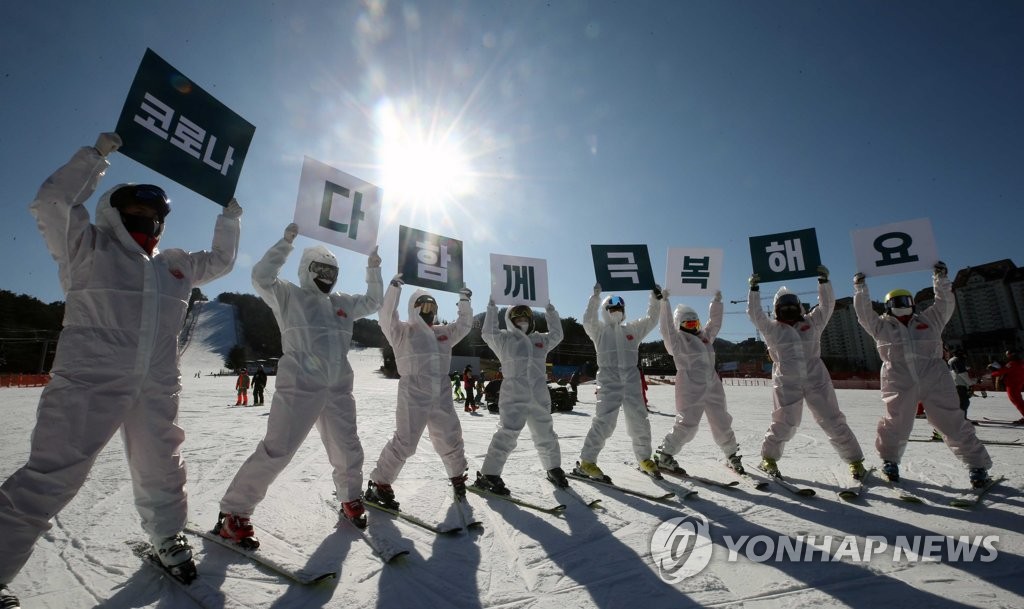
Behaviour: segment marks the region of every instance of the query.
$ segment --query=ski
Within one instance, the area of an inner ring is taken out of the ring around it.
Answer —
[[[983,417],[983,420],[987,422],[1005,425],[1016,426],[1021,426],[1021,423],[1018,423],[1018,420],[1008,420],[992,419],[987,417]]]
[[[467,490],[482,496],[501,499],[523,507],[554,515],[561,515],[566,509],[565,505],[561,504],[551,507],[547,507],[519,499],[513,495],[501,495],[478,487],[474,484],[467,485]]]
[[[185,528],[185,532],[202,537],[223,547],[232,550],[269,569],[295,582],[306,585],[313,584],[338,578],[337,571],[312,572],[299,565],[298,561],[304,559],[297,553],[293,552],[286,546],[263,532],[257,537],[260,541],[260,547],[253,550],[247,549],[234,542],[223,537],[194,523],[188,522]],[[295,555],[292,560],[285,556],[286,552]]]
[[[749,484],[753,489],[761,491],[767,489],[771,483],[750,473],[745,470],[741,473],[728,466],[728,468],[731,472]]]
[[[757,466],[752,467],[766,476],[770,482],[773,482],[782,488],[797,496],[804,497],[811,497],[816,495],[815,490],[807,487],[800,487],[789,482],[780,476],[775,476]]]
[[[363,501],[364,505],[380,511],[388,513],[409,523],[439,535],[454,535],[461,531],[462,527],[443,528],[434,525],[420,518],[406,512],[396,509],[389,508],[377,503],[367,500],[364,496]]]
[[[484,523],[476,519],[472,507],[465,496],[460,496],[453,491],[453,499],[463,524],[463,528],[468,532],[474,530],[479,531],[484,529]]]
[[[997,478],[990,478],[986,485],[980,488],[972,488],[962,492],[948,503],[950,506],[960,508],[969,509],[979,504],[990,489],[1005,479],[1005,475]]]
[[[399,558],[410,554],[409,550],[396,547],[392,541],[377,534],[369,527],[365,528],[360,528],[351,521],[343,517],[339,518],[339,525],[350,527],[356,531],[375,554],[386,564],[390,564]]]
[[[659,495],[652,494],[637,490],[620,486],[609,481],[598,480],[572,471],[565,473],[567,477],[585,482],[591,484],[615,489],[625,494],[631,495],[658,502],[666,502],[676,496],[676,492],[670,492],[665,494]],[[691,489],[686,489],[691,492],[682,494],[686,497],[697,494]]]
[[[848,501],[852,501],[858,498],[866,489],[870,478],[876,469],[872,467],[867,469],[864,476],[860,480],[855,479],[850,483],[844,483],[836,476],[837,482],[839,486],[837,493],[841,499]]]
[[[1019,438],[1011,441],[980,440],[983,445],[1010,446],[1024,446],[1024,445]],[[943,440],[935,438],[909,438],[908,441],[913,442],[943,442]]]
[[[172,574],[167,569],[154,554],[152,545],[143,541],[125,541],[132,553],[144,563],[158,572],[190,598],[203,609],[244,609],[243,605],[239,604],[228,597],[220,590],[209,585],[197,577],[189,583],[185,583]]]
[[[324,500],[334,513],[338,515],[338,527],[346,526],[357,532],[377,557],[381,559],[386,565],[401,557],[409,554],[409,550],[397,548],[391,540],[379,536],[369,527],[361,528],[338,512],[336,497]]]
[[[923,504],[924,500],[907,489],[899,482],[894,482],[888,481],[885,487],[892,496],[897,499],[904,502],[916,504]]]
[[[741,482],[734,480],[728,482],[692,475],[687,472],[682,468],[671,468],[659,466],[659,470],[664,474],[668,474],[675,477],[702,484],[711,486],[715,486],[728,489],[735,489]]]

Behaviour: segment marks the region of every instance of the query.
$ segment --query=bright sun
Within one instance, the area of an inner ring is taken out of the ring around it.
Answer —
[[[459,198],[473,192],[475,181],[471,167],[456,138],[453,127],[443,130],[432,124],[427,130],[414,118],[405,117],[389,102],[382,102],[375,110],[375,121],[381,138],[378,149],[382,178],[382,188],[389,207],[426,211],[458,204]]]

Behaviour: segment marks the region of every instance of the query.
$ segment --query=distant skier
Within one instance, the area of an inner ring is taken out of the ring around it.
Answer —
[[[250,386],[250,379],[247,372],[247,369],[243,368],[240,372],[237,378],[235,387],[237,395],[235,406],[241,405],[246,406],[248,405],[248,390]]]
[[[1006,393],[1008,398],[1022,416],[1024,413],[1024,397],[1022,393],[1024,389],[1024,364],[1018,351],[1009,349],[1005,354],[1007,362],[1004,366],[991,370],[990,374],[991,378],[1002,378]],[[1015,421],[1013,425],[1024,425],[1024,415],[1022,418]]]
[[[252,378],[253,400],[253,405],[264,405],[264,391],[268,380],[266,372],[263,366],[259,365]]]
[[[475,380],[471,366],[467,365],[463,373],[462,378],[465,394],[465,406],[464,410],[467,412],[475,412],[478,408],[476,403],[475,386]]]
[[[162,563],[177,578],[188,582],[197,575],[190,546],[182,533],[187,517],[186,471],[180,451],[185,432],[176,424],[181,386],[178,356],[178,331],[183,325],[191,290],[226,274],[233,268],[239,240],[241,208],[234,199],[217,217],[210,251],[189,252],[179,249],[157,250],[171,206],[165,192],[155,185],[119,184],[102,195],[97,202],[94,225],[84,204],[91,197],[109,165],[107,157],[122,144],[116,133],[102,133],[94,146],[82,148],[42,184],[29,208],[58,267],[60,283],[66,298],[63,326],[49,380],[40,397],[28,461],[0,486],[0,598],[6,607],[19,606],[8,586],[28,561],[36,540],[51,527],[50,522],[78,493],[98,456],[115,432],[121,432],[141,524]]]
[[[647,412],[652,412],[649,405],[649,401],[647,396],[648,384],[644,375],[642,367],[638,364],[638,374],[639,374],[643,403]]]
[[[955,303],[946,265],[938,261],[934,266],[933,280],[934,302],[927,310],[917,313],[911,292],[903,289],[891,290],[886,296],[884,314],[878,315],[874,312],[864,274],[858,272],[854,277],[854,307],[859,323],[877,343],[877,350],[882,360],[880,379],[885,412],[877,427],[876,448],[883,463],[882,474],[895,483],[900,478],[898,465],[904,453],[914,422],[917,403],[925,403],[928,422],[944,436],[945,443],[970,470],[969,476],[972,486],[984,486],[988,480],[988,470],[992,464],[989,454],[977,437],[974,428],[963,416],[952,379],[942,356],[942,332],[954,311]]]
[[[849,467],[853,479],[862,479],[865,474],[862,449],[840,409],[829,373],[820,357],[820,337],[834,309],[835,299],[826,266],[818,266],[818,306],[805,315],[800,299],[783,285],[774,297],[774,319],[768,317],[761,305],[758,274],[752,274],[749,281],[747,313],[755,328],[763,335],[772,361],[773,397],[774,407],[769,427],[765,434],[761,449],[762,459],[761,468],[773,476],[780,476],[777,460],[782,456],[785,445],[794,435],[801,421],[804,402],[826,434],[832,446]]]
[[[701,418],[706,414],[713,439],[726,456],[727,465],[742,475],[744,471],[735,434],[732,428],[732,419],[727,410],[725,392],[715,367],[714,341],[722,325],[723,311],[721,292],[717,290],[710,306],[708,323],[702,328],[696,310],[686,305],[678,304],[673,315],[667,289],[661,302],[660,328],[666,349],[671,353],[677,370],[675,381],[675,399],[676,415],[673,427],[653,457],[659,467],[672,470],[682,469],[674,456],[695,437]]]
[[[462,389],[462,375],[456,371],[450,373],[450,379],[452,383],[452,387],[454,394],[454,401],[462,401],[466,399]]]
[[[431,443],[443,462],[456,496],[463,497],[466,492],[467,467],[460,421],[455,411],[448,379],[444,371],[450,369],[452,349],[472,330],[473,314],[470,300],[472,293],[467,287],[460,290],[457,322],[437,325],[438,308],[435,299],[423,290],[417,290],[410,296],[408,304],[408,321],[400,321],[397,310],[402,284],[401,275],[395,275],[386,292],[379,317],[381,329],[394,350],[399,374],[395,432],[381,451],[364,495],[366,499],[393,509],[399,509],[392,486],[406,462],[415,452],[424,430],[428,429]]]
[[[971,387],[974,382],[969,375],[966,363],[966,355],[962,349],[955,349],[943,346],[944,356],[948,356],[947,363],[951,376],[954,382],[959,401],[959,407],[963,412],[964,418],[967,418],[967,414],[970,404],[970,400],[972,392]],[[971,424],[977,424],[972,421]]]
[[[596,463],[599,454],[616,427],[619,409],[623,410],[627,429],[641,471],[651,476],[660,477],[656,463],[652,459],[651,428],[641,389],[640,371],[638,367],[639,345],[658,323],[658,309],[661,291],[657,285],[651,293],[646,316],[630,322],[625,322],[625,303],[622,297],[611,295],[601,300],[601,285],[596,283],[583,317],[583,328],[594,343],[597,356],[597,402],[592,424],[586,438],[575,473],[596,479],[608,479]]]
[[[283,238],[273,245],[253,267],[252,280],[256,292],[272,310],[281,332],[283,354],[279,361],[275,391],[269,413],[266,435],[236,474],[220,503],[220,512],[215,529],[223,537],[250,548],[259,547],[250,520],[255,507],[265,496],[270,485],[288,464],[315,423],[334,471],[333,478],[338,499],[342,502],[342,515],[358,526],[365,526],[365,511],[361,501],[363,452],[357,432],[352,370],[347,357],[355,320],[371,315],[380,309],[383,293],[379,256],[375,247],[369,256],[366,276],[367,290],[365,295],[353,295],[331,291],[337,281],[339,272],[337,259],[326,247],[319,245],[305,249],[298,265],[299,286],[279,278],[280,271],[293,249],[299,226],[291,224],[285,228]]]
[[[559,487],[567,487],[568,483],[561,465],[560,447],[553,426],[550,395],[547,384],[546,362],[548,353],[561,342],[563,335],[560,318],[554,306],[549,302],[546,308],[547,332],[536,332],[533,313],[529,306],[519,305],[507,308],[505,315],[507,330],[499,329],[497,308],[492,298],[488,303],[482,330],[482,338],[499,359],[502,373],[499,398],[499,423],[474,484],[479,487],[498,494],[511,494],[500,475],[524,425],[529,425],[532,438],[548,480]]]

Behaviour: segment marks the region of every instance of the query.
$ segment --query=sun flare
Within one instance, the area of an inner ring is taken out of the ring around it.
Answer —
[[[460,198],[473,192],[475,184],[472,168],[452,129],[438,129],[435,124],[426,129],[416,120],[401,116],[391,103],[381,103],[374,114],[381,139],[378,150],[384,196],[389,205],[401,209],[411,208],[414,212],[445,208],[458,203]]]

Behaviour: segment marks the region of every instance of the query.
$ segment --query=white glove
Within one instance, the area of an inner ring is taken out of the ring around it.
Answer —
[[[935,276],[940,278],[944,278],[948,276],[948,269],[945,263],[941,261],[935,263],[933,270]]]
[[[818,265],[817,270],[818,282],[822,284],[828,282],[829,278],[829,271],[827,267],[823,265]]]
[[[241,217],[243,213],[243,209],[235,198],[232,198],[222,212],[222,215],[231,219],[237,219]]]
[[[378,246],[376,245],[369,255],[368,262],[368,268],[380,268],[382,260],[378,253]]]
[[[599,296],[602,292],[602,288],[600,283],[596,283],[594,287],[594,291],[593,292],[595,296]]]
[[[390,281],[390,285],[396,287],[400,288],[404,285],[404,281],[402,279],[402,274],[398,272]]]
[[[546,311],[553,313],[556,310],[553,304],[549,301],[545,307]]]
[[[292,243],[297,235],[299,229],[297,223],[291,223],[285,228],[283,237],[288,243]]]
[[[459,290],[460,297],[460,301],[470,301],[472,296],[472,291],[468,287],[464,287]]]
[[[855,286],[864,285],[865,281],[865,276],[863,272],[858,272],[853,276],[853,281]]]
[[[713,302],[721,302],[722,300],[722,294],[720,290],[716,290],[716,291],[713,298]],[[666,297],[667,299],[667,295],[666,293]]]
[[[115,132],[104,132],[99,135],[94,146],[101,156],[105,158],[122,146],[122,140]]]
[[[759,287],[760,279],[759,274],[755,273],[750,275],[748,280],[748,284],[751,291],[759,291]]]

